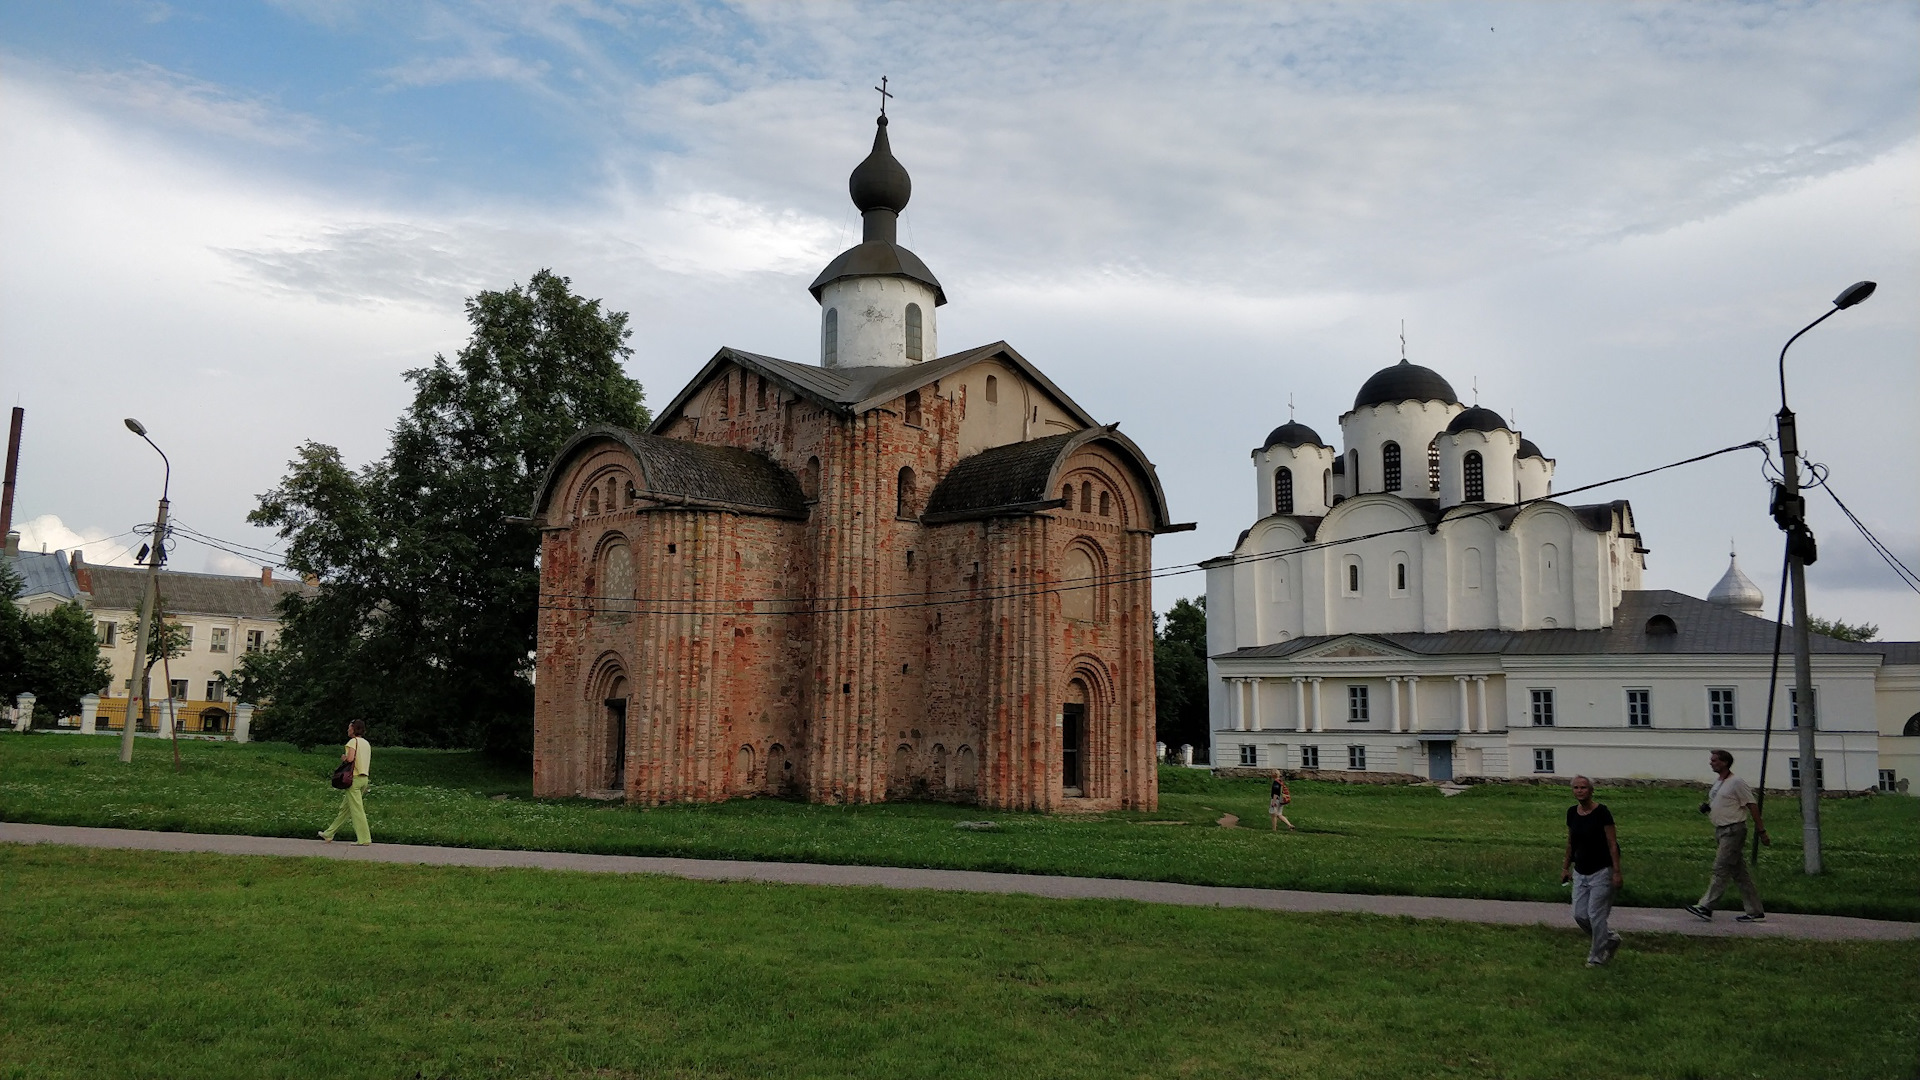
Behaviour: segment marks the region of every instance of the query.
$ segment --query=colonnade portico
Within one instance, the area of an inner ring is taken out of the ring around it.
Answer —
[[[1225,676],[1222,680],[1228,692],[1228,730],[1243,732],[1279,731],[1288,729],[1279,716],[1263,714],[1261,689],[1265,683],[1285,680],[1293,683],[1292,730],[1296,733],[1324,733],[1326,729],[1323,683],[1327,678],[1359,684],[1383,677],[1387,691],[1388,732],[1394,734],[1453,731],[1463,734],[1486,734],[1492,732],[1486,674],[1454,674],[1456,704],[1451,727],[1434,726],[1441,718],[1422,719],[1420,687],[1423,675],[1384,675],[1355,673],[1347,675]],[[1350,729],[1355,733],[1378,728]]]

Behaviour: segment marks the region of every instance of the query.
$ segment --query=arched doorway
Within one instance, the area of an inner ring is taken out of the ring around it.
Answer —
[[[616,662],[603,669],[599,684],[598,730],[594,741],[597,760],[593,787],[599,790],[624,792],[627,786],[628,726],[629,685],[623,671]]]
[[[205,708],[201,714],[201,731],[205,734],[221,734],[228,731],[228,714],[223,708]]]
[[[1089,690],[1083,679],[1075,678],[1069,682],[1067,699],[1062,708],[1061,755],[1061,778],[1063,795],[1071,797],[1083,796],[1085,783]]]

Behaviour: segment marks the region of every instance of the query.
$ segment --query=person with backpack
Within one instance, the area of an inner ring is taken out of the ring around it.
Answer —
[[[1292,801],[1290,792],[1280,770],[1273,770],[1269,806],[1272,831],[1276,832],[1280,823],[1285,823],[1291,832],[1295,827],[1284,813],[1284,806]]]

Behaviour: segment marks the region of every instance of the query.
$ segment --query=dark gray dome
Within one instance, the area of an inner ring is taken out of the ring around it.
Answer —
[[[1501,416],[1495,411],[1477,405],[1468,408],[1453,418],[1445,431],[1450,434],[1458,433],[1470,430],[1484,432],[1503,430],[1511,430]]]
[[[1273,430],[1267,437],[1261,449],[1268,449],[1275,446],[1298,447],[1304,445],[1327,447],[1327,445],[1313,429],[1303,424],[1291,420]]]
[[[1354,408],[1404,401],[1439,401],[1449,404],[1459,404],[1457,396],[1448,382],[1436,372],[1403,359],[1398,364],[1378,371],[1364,383],[1354,402]]]
[[[1545,460],[1545,456],[1536,445],[1529,439],[1522,437],[1519,442],[1518,458],[1537,458]]]
[[[891,152],[887,132],[887,117],[879,116],[872,151],[851,173],[849,181],[850,197],[861,212],[878,209],[888,210],[897,214],[907,206],[911,193],[911,182],[908,173]]]

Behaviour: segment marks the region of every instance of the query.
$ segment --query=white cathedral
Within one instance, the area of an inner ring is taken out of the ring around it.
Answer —
[[[1288,420],[1252,452],[1258,514],[1231,554],[1206,562],[1212,765],[1407,774],[1438,780],[1467,776],[1705,779],[1708,749],[1730,749],[1741,774],[1757,784],[1773,634],[1761,591],[1733,563],[1706,599],[1641,587],[1647,547],[1626,501],[1571,506],[1551,498],[1555,463],[1491,409],[1462,405],[1445,377],[1404,360],[1369,377],[1340,421],[1341,453],[1305,425]],[[1815,635],[1813,660],[1819,778],[1824,788],[1902,790],[1920,768],[1920,642],[1847,643]],[[1766,782],[1771,788],[1795,785],[1799,767],[1789,656],[1783,664]]]

